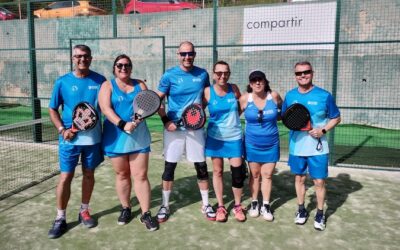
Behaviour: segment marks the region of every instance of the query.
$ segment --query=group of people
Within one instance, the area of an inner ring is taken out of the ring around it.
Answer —
[[[295,224],[305,224],[309,215],[305,207],[305,182],[307,171],[313,179],[317,198],[317,210],[313,226],[318,230],[325,230],[324,204],[325,196],[325,180],[328,175],[328,158],[329,150],[325,134],[340,122],[340,113],[330,93],[313,84],[313,68],[307,61],[297,63],[293,69],[298,86],[287,93],[284,102],[278,92],[272,90],[265,74],[260,69],[250,73],[246,93],[242,94],[238,86],[228,82],[231,72],[228,62],[218,61],[213,67],[213,78],[214,82],[211,86],[208,71],[193,64],[196,54],[194,45],[186,40],[179,45],[177,53],[180,64],[164,72],[156,92],[162,100],[166,99],[168,107],[162,104],[158,112],[164,126],[163,139],[164,170],[162,176],[162,203],[155,217],[150,212],[151,191],[148,175],[151,136],[145,121],[133,117],[134,112],[132,102],[136,95],[148,87],[143,81],[131,78],[132,60],[126,55],[122,54],[115,59],[112,70],[115,78],[108,81],[101,75],[89,69],[92,60],[91,49],[85,45],[76,45],[71,52],[75,70],[56,80],[49,106],[50,117],[59,134],[59,159],[61,172],[56,190],[57,216],[48,234],[49,238],[57,238],[67,231],[66,210],[71,191],[71,183],[79,158],[82,164],[82,203],[77,219],[88,228],[97,226],[89,211],[89,203],[93,189],[95,168],[104,160],[103,154],[110,158],[115,173],[116,192],[121,204],[121,212],[117,223],[121,225],[127,224],[132,218],[130,199],[133,185],[141,210],[140,222],[150,231],[158,230],[159,223],[167,221],[170,215],[170,200],[176,167],[183,155],[194,164],[202,203],[200,211],[208,221],[226,222],[229,214],[224,202],[223,187],[224,159],[229,160],[234,204],[231,212],[238,222],[246,221],[246,210],[241,201],[244,183],[247,174],[245,160],[250,168],[250,194],[252,199],[248,213],[251,217],[261,216],[268,221],[273,221],[274,217],[270,202],[273,172],[280,157],[279,136],[277,122],[288,107],[295,103],[301,103],[309,109],[313,128],[309,131],[290,131],[288,163],[294,176],[298,207],[295,218]],[[98,123],[94,129],[75,133],[71,129],[73,107],[82,100],[88,102],[106,117],[102,126]],[[185,107],[194,103],[202,104],[209,112],[208,129],[187,130],[177,124]],[[209,177],[206,158],[210,156],[213,168],[213,187],[218,204],[215,210],[209,201]],[[243,112],[246,121],[243,134],[240,117]],[[322,140],[322,148],[317,151],[315,145]],[[261,189],[262,203],[257,199]],[[62,106],[62,115],[58,110]]]

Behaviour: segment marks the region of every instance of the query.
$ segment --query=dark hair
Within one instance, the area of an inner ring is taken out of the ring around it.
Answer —
[[[91,50],[89,46],[81,44],[77,44],[79,45],[75,45],[73,48],[73,50],[78,49],[79,49],[86,52],[90,55],[91,55]]]
[[[220,60],[221,61],[217,61],[214,65],[213,68],[213,72],[215,72],[216,65],[224,65],[228,67],[228,71],[230,71],[230,67],[228,63],[224,61]]]
[[[115,76],[115,66],[119,60],[123,59],[127,59],[130,65],[132,65],[132,61],[131,61],[130,57],[125,54],[120,54],[122,55],[117,56],[115,60],[113,65],[113,69],[112,71]]]
[[[264,90],[266,92],[270,92],[272,91],[269,85],[270,82],[268,80],[265,75],[265,73],[259,70],[254,70],[256,71],[252,71],[249,76],[249,82],[253,77],[257,78],[261,78],[265,81]],[[247,92],[250,93],[252,92],[252,87],[251,89],[250,83],[247,86]]]
[[[299,65],[308,65],[311,69],[312,71],[313,69],[313,68],[310,62],[308,61],[300,61],[296,63],[294,67],[295,68]]]

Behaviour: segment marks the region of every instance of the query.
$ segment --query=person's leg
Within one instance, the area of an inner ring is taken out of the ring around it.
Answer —
[[[58,183],[56,189],[56,199],[57,209],[62,210],[66,210],[71,193],[71,183],[74,176],[74,172],[69,173],[63,172],[60,173],[60,174]]]
[[[134,187],[135,193],[138,199],[142,212],[142,214],[149,211],[150,205],[151,194],[150,185],[148,177],[148,169],[149,153],[140,153],[138,154],[131,154],[129,157],[129,162],[131,173],[133,177],[134,181]]]
[[[112,163],[113,168],[115,173],[115,184],[117,195],[121,204],[123,208],[130,208],[131,206],[130,201],[132,185],[131,175],[131,171],[129,165],[129,156],[127,155],[121,155],[123,156],[118,156],[110,158]]]
[[[305,185],[306,175],[295,175],[295,187],[297,199],[297,203],[300,205],[303,204],[304,206],[305,198]]]
[[[251,196],[253,201],[259,200],[258,199],[258,195],[260,188],[260,184],[261,174],[260,176],[261,170],[261,164],[256,162],[249,162],[250,174],[251,172],[250,177],[249,184]]]
[[[261,190],[263,198],[263,202],[261,210],[261,213],[264,219],[268,221],[273,221],[274,218],[270,207],[270,201],[272,186],[272,175],[274,171],[276,164],[277,163],[266,163],[262,165],[261,169],[262,181],[261,186]]]
[[[232,186],[232,189],[234,197],[235,205],[240,205],[241,203],[241,199],[243,191],[243,185],[245,178],[242,168],[242,158],[236,157],[237,158],[232,158],[229,160],[231,167],[231,169],[233,169],[238,172],[237,176],[235,176],[236,178],[235,186]],[[240,174],[239,176],[239,172],[240,170]]]
[[[216,157],[212,157],[213,171],[213,186],[216,197],[217,198],[218,206],[224,206],[223,195],[223,167],[224,169],[223,162],[223,158]]]
[[[323,211],[324,207],[325,198],[326,194],[325,180],[323,179],[315,179],[313,180],[317,201],[317,209]]]

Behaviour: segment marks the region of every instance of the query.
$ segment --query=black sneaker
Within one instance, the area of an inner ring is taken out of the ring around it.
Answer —
[[[131,208],[127,207],[128,208],[122,208],[120,215],[118,219],[118,225],[124,225],[128,223],[131,219]]]
[[[79,213],[78,218],[79,223],[82,223],[85,227],[90,228],[97,226],[95,221],[91,216],[88,209],[84,209]]]
[[[149,210],[148,212],[144,213],[140,218],[140,222],[143,224],[145,224],[146,228],[150,231],[154,231],[158,229],[158,225],[156,223],[153,219]]]
[[[51,229],[50,229],[48,233],[48,237],[51,239],[54,239],[59,237],[67,231],[67,224],[65,219],[57,219],[59,220],[55,220],[53,224]]]

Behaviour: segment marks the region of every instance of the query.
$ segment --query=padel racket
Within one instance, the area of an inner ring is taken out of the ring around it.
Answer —
[[[186,107],[183,112],[181,118],[176,124],[179,128],[180,125],[189,130],[196,130],[201,129],[204,125],[206,121],[206,116],[204,111],[201,105],[196,103],[195,103]]]
[[[72,117],[72,124],[71,131],[75,133],[81,131],[89,130],[95,127],[99,118],[97,113],[94,107],[88,103],[86,102],[80,102],[74,107]]]
[[[133,118],[134,120],[139,119],[144,119],[151,116],[157,112],[160,107],[161,103],[161,101],[157,93],[151,90],[145,90],[140,92],[136,95],[136,96],[133,103],[134,113],[135,111]]]
[[[291,130],[298,131],[308,131],[312,129],[311,124],[311,117],[309,112],[307,108],[303,105],[299,103],[296,103],[290,106],[289,106],[285,112],[282,117],[282,121],[285,126]],[[319,151],[322,150],[322,143],[320,138],[318,138],[318,141],[316,149]]]

